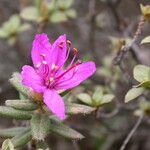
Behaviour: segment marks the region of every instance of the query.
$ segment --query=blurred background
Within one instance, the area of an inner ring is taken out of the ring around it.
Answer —
[[[145,45],[135,44],[127,54],[124,60],[124,70],[121,70],[116,64],[115,66],[113,60],[122,46],[122,43],[127,43],[131,41],[134,36],[141,15],[140,4],[146,5],[150,4],[150,0],[61,0],[59,1],[45,0],[41,5],[39,0],[34,1],[32,0],[0,0],[0,99],[1,106],[6,99],[18,99],[18,94],[8,81],[14,71],[20,72],[23,65],[28,64],[32,65],[30,54],[32,44],[35,34],[43,32],[47,33],[52,43],[60,34],[66,34],[68,39],[72,42],[73,46],[77,48],[79,53],[78,58],[84,61],[89,60],[95,61],[97,68],[96,74],[89,80],[80,86],[72,90],[71,94],[67,98],[72,99],[81,103],[80,97],[75,96],[83,92],[91,95],[98,88],[106,92],[114,95],[112,102],[97,110],[99,111],[86,116],[80,115],[73,116],[65,122],[73,128],[81,132],[86,138],[80,141],[72,141],[56,135],[51,134],[47,139],[52,150],[118,150],[138,118],[133,114],[138,108],[138,101],[133,102],[128,104],[124,104],[124,99],[125,95],[135,81],[133,79],[132,71],[134,66],[137,64],[142,64],[150,66],[150,45]],[[149,117],[145,117],[140,126],[129,142],[126,149],[129,150],[150,150],[150,121]],[[138,44],[146,36],[150,35],[149,24],[145,23],[140,36],[137,42]],[[6,128],[17,124],[15,121],[0,118],[0,128]],[[37,14],[37,9],[41,13]]]

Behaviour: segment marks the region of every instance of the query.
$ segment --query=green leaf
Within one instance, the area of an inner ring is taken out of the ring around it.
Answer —
[[[38,141],[36,144],[36,149],[39,150],[50,150],[49,147],[48,143],[45,141]]]
[[[45,115],[39,114],[35,114],[32,116],[31,123],[31,132],[34,139],[39,140],[45,140],[43,139],[47,136],[49,128],[49,122],[50,124],[49,118]]]
[[[21,132],[23,133],[18,134],[10,140],[12,141],[12,142],[15,148],[21,147],[26,144],[32,139],[31,132],[30,130],[26,131]]]
[[[66,9],[70,7],[71,7],[72,3],[73,5],[73,0],[58,0],[58,2],[57,2],[60,8]]]
[[[15,150],[14,146],[10,139],[6,139],[3,143],[2,146],[2,150]]]
[[[77,95],[77,98],[84,103],[89,104],[87,105],[91,105],[92,104],[92,100],[90,96],[91,95],[89,95],[85,93],[81,93]]]
[[[105,94],[102,99],[100,103],[100,105],[102,105],[110,102],[114,99],[114,95],[112,94]]]
[[[5,138],[11,138],[15,136],[16,136],[16,135],[29,130],[29,127],[14,127],[12,128],[4,129],[0,129],[0,137]]]
[[[67,103],[66,105],[65,103],[66,113],[69,114],[75,114],[73,115],[78,114],[89,114],[95,110],[96,109],[89,106],[78,104],[71,103]]]
[[[14,15],[12,16],[11,16],[9,20],[10,27],[9,31],[10,29],[12,33],[17,31],[20,25],[21,25],[21,21],[19,17],[19,15]]]
[[[67,21],[67,17],[65,13],[61,11],[56,11],[52,13],[50,17],[50,22],[55,23],[63,22]]]
[[[38,14],[38,9],[35,7],[29,6],[31,7],[27,7],[22,10],[20,15],[21,15],[22,18],[26,20],[33,21],[38,21],[38,20],[40,16],[39,12]]]
[[[136,98],[141,95],[144,91],[144,88],[142,87],[138,87],[140,88],[133,88],[128,91],[125,97],[125,103],[126,103]]]
[[[34,110],[38,108],[38,105],[34,102],[31,100],[6,100],[5,103],[6,106],[8,106],[12,107],[16,109],[28,111],[30,111]]]
[[[84,137],[83,135],[67,126],[60,122],[51,118],[51,122],[50,131],[51,131],[60,135],[67,138],[76,140],[81,139],[85,138]]]
[[[143,101],[140,101],[140,109],[144,111],[146,114],[150,114],[150,102],[145,100],[141,100]]]
[[[143,44],[150,43],[150,36],[148,36],[144,38],[141,42],[141,44]]]
[[[65,12],[67,16],[67,17],[71,18],[75,18],[77,15],[76,11],[73,9],[69,9],[65,11]]]
[[[7,38],[9,36],[7,32],[3,30],[2,26],[0,29],[0,38]]]
[[[27,30],[31,29],[31,25],[26,23],[22,25],[21,25],[18,30],[18,32],[23,32]]]
[[[134,72],[133,70],[134,77],[137,81],[141,82],[150,81],[150,67],[142,65],[138,65],[134,67]]]
[[[101,99],[102,101],[103,95],[103,91],[104,91],[102,87],[96,87],[95,91],[94,92],[92,97],[94,105],[96,104],[97,105],[98,104],[99,106]]]
[[[9,118],[20,120],[27,120],[31,119],[31,112],[29,112],[17,110],[13,108],[4,106],[0,106],[0,116],[4,117]]]
[[[21,80],[21,75],[18,73],[13,73],[12,78],[9,80],[10,82],[16,89],[17,90],[24,95],[29,98],[31,98],[30,95],[30,91],[27,87],[23,86],[21,81],[22,79]]]

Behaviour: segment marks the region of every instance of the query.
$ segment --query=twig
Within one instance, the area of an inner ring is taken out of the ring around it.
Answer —
[[[137,41],[139,36],[140,34],[141,36],[141,32],[143,28],[145,21],[145,20],[142,16],[141,18],[138,25],[136,32],[132,41],[130,44],[123,45],[122,47],[115,58],[114,59],[114,64],[117,65],[121,66],[121,62],[122,62],[125,56],[125,55]]]
[[[131,138],[132,136],[135,132],[141,123],[144,116],[143,113],[139,118],[136,123],[132,129],[129,133],[121,146],[120,150],[124,150],[126,147],[126,146]]]
[[[97,62],[99,61],[99,58],[97,54],[95,48],[96,50],[95,43],[95,32],[96,24],[95,26],[96,12],[95,13],[96,5],[96,0],[90,0],[89,3],[89,17],[88,15],[89,19],[88,17],[90,23],[88,24],[90,24],[89,37],[89,47],[92,53],[93,57],[96,63]]]

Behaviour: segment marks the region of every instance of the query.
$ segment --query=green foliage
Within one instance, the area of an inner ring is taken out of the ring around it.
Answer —
[[[84,103],[85,103],[93,107],[98,107],[108,103],[112,101],[114,97],[114,96],[113,94],[109,94],[108,90],[107,90],[103,87],[97,86],[99,87],[96,87],[94,92],[92,96],[88,95],[90,94],[85,93],[81,93],[77,95],[77,98]]]
[[[136,65],[138,66],[135,66],[133,73],[134,74],[134,78],[139,82],[141,83],[137,86],[141,86],[145,87],[150,88],[150,67],[148,66],[140,65]]]
[[[11,140],[15,148],[21,147],[22,146],[28,143],[32,138],[30,129],[26,131],[24,131],[14,136]]]
[[[138,65],[134,67],[133,75],[135,80],[138,80],[136,81],[141,82],[136,86],[135,86],[127,92],[127,93],[125,97],[125,102],[128,102],[136,98],[142,94],[146,89],[150,89],[150,67],[148,66],[140,65]]]
[[[76,115],[77,114],[89,114],[95,110],[96,109],[85,105],[71,103],[67,103],[65,106],[66,112],[68,114]]]
[[[32,116],[31,123],[31,131],[33,139],[40,140],[44,140],[47,135],[47,133],[49,129],[50,123],[49,125],[49,120],[48,116],[40,114],[35,114]]]
[[[10,139],[6,139],[3,143],[2,146],[2,150],[15,150],[14,146]]]
[[[19,94],[20,93],[26,97],[31,98],[30,94],[30,90],[26,87],[22,85],[21,80],[21,75],[18,73],[13,73],[12,78],[9,80],[10,82],[14,87],[18,92],[19,90]]]
[[[22,24],[19,16],[18,15],[14,15],[10,17],[8,21],[4,22],[0,28],[0,38],[2,38],[7,39],[10,44],[14,44],[14,43],[16,40],[16,35],[21,32],[23,32],[29,29],[30,29],[30,25],[28,24]]]
[[[23,9],[20,15],[21,15],[22,18],[31,21],[39,22],[44,21],[48,21],[54,23],[64,22],[68,20],[70,18],[75,18],[76,16],[76,11],[73,9],[71,7],[73,3],[73,0],[64,0],[66,1],[58,0],[57,1],[53,0],[49,2],[38,0],[35,1],[35,6],[30,6]]]
[[[4,106],[0,106],[0,116],[3,117],[15,119],[20,120],[27,120],[31,119],[31,112],[17,110],[13,108]]]
[[[5,103],[6,106],[12,107],[19,110],[30,111],[36,110],[38,107],[38,105],[34,102],[30,100],[6,100]]]
[[[150,21],[150,5],[145,5],[145,6],[141,4],[140,5],[141,11],[143,16],[146,21]]]
[[[54,131],[53,132],[58,134],[67,138],[76,140],[81,139],[85,138],[84,137],[83,135],[76,131],[63,124],[63,123],[53,118],[51,118],[51,126],[50,131]]]
[[[5,138],[11,138],[15,136],[16,135],[21,134],[21,133],[29,130],[29,128],[27,127],[12,127],[14,128],[4,129],[0,129],[0,137]]]
[[[126,103],[136,98],[141,95],[144,91],[144,88],[143,87],[139,87],[137,88],[133,88],[128,91],[125,97],[125,103]]]
[[[143,44],[150,43],[150,36],[145,37],[143,40],[142,38],[141,44]]]

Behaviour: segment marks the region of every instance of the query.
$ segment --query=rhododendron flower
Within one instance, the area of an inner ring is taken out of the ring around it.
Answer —
[[[21,75],[22,77],[22,83],[26,86],[32,88],[33,91],[40,93],[42,93],[44,102],[53,114],[57,116],[61,120],[65,119],[65,107],[64,102],[62,98],[58,93],[58,91],[63,90],[67,90],[72,88],[78,85],[92,75],[96,70],[95,63],[93,62],[85,62],[81,63],[80,61],[75,61],[77,53],[77,49],[73,48],[74,55],[71,62],[70,63],[67,67],[63,67],[67,62],[69,55],[71,51],[71,42],[66,39],[66,35],[62,35],[52,44],[50,44],[49,40],[46,34],[42,33],[43,34],[38,34],[36,35],[32,45],[32,49],[31,54],[34,67],[32,67],[28,65],[23,66]]]

